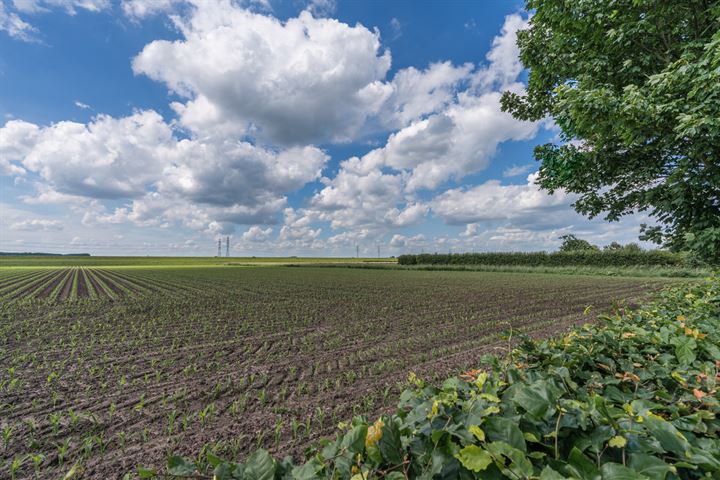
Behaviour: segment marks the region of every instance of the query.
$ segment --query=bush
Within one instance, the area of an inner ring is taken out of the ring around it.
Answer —
[[[595,266],[599,267],[648,266],[685,266],[685,259],[683,255],[662,250],[645,250],[623,249],[591,250],[578,250],[549,253],[543,252],[506,252],[484,253],[436,254],[402,255],[398,257],[398,264],[403,265],[492,265],[515,266]]]
[[[483,360],[483,370],[474,370],[446,381],[439,389],[410,376],[415,388],[403,392],[397,411],[372,423],[358,416],[334,439],[322,441],[303,464],[295,465],[290,457],[278,462],[262,449],[256,452],[243,464],[229,463],[209,454],[207,468],[178,457],[171,457],[166,474],[197,475],[214,474],[218,479],[415,478],[605,479],[687,479],[720,477],[720,407],[717,396],[720,362],[720,279],[714,278],[700,284],[667,288],[651,303],[637,310],[619,309],[598,325],[586,325],[554,340],[538,341],[525,340],[504,359],[489,356]],[[141,471],[148,477],[155,472]]]

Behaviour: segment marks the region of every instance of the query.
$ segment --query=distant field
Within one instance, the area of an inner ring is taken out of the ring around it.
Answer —
[[[152,256],[144,257],[134,256],[130,257],[112,256],[0,256],[0,267],[45,266],[203,266],[237,264],[268,264],[317,263],[321,264],[336,263],[396,263],[396,259],[390,258],[383,258],[327,257],[323,258],[307,257],[162,257]]]
[[[639,297],[662,284],[656,280],[562,275],[303,267],[113,268],[0,268],[0,418],[1,448],[0,478],[7,478],[11,462],[23,460],[18,479],[32,476],[34,454],[41,478],[59,478],[78,460],[84,465],[84,478],[118,478],[138,465],[161,466],[169,452],[195,455],[206,447],[233,459],[261,445],[273,451],[301,453],[308,442],[332,432],[337,423],[355,414],[375,415],[395,404],[397,393],[411,370],[426,379],[439,379],[476,365],[480,355],[507,347],[503,332],[549,335],[577,322],[586,322],[616,299]],[[593,305],[589,318],[582,315],[586,306]]]

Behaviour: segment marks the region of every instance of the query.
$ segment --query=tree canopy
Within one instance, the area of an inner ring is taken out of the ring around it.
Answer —
[[[612,221],[634,212],[648,212],[656,224],[643,226],[642,239],[658,242],[674,250],[691,250],[712,264],[720,262],[720,0],[526,0],[527,9],[533,12],[529,28],[518,33],[521,60],[530,72],[525,93],[505,92],[502,107],[519,119],[536,120],[551,116],[561,130],[561,143],[536,146],[535,156],[541,163],[538,184],[551,192],[560,188],[578,195],[575,210],[590,217],[601,215]]]
[[[580,239],[575,236],[576,235],[568,234],[560,237],[562,243],[559,249],[562,252],[587,251],[599,251],[599,248],[586,240]]]

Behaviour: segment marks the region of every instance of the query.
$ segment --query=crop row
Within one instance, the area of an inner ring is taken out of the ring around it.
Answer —
[[[188,478],[222,480],[241,478],[286,479],[374,479],[401,480],[410,478],[575,479],[682,479],[717,478],[720,473],[720,429],[718,391],[720,359],[720,282],[716,276],[700,284],[669,288],[639,309],[612,314],[600,325],[586,325],[551,341],[526,341],[503,358],[488,356],[477,363],[480,367],[444,381],[439,389],[412,377],[413,387],[403,392],[397,410],[374,421],[357,415],[350,423],[343,423],[334,439],[325,439],[318,448],[310,446],[298,464],[291,456],[277,461],[265,450],[257,450],[241,464],[227,461],[209,452],[204,459],[171,456],[161,478]],[[157,478],[159,471],[139,468],[143,478]]]
[[[7,300],[41,300],[53,302],[83,298],[117,300],[124,295],[149,294],[162,290],[173,289],[173,285],[166,282],[150,282],[136,276],[123,272],[97,268],[75,267],[66,268],[38,269],[11,269],[0,271],[0,298]]]
[[[84,478],[118,478],[141,463],[148,466],[162,466],[168,450],[186,454],[209,450],[235,458],[260,446],[276,451],[301,451],[307,442],[332,432],[336,423],[354,414],[376,415],[393,405],[409,370],[431,380],[469,366],[483,353],[508,347],[507,332],[543,335],[581,320],[585,306],[608,307],[613,298],[643,296],[649,285],[633,279],[501,274],[264,267],[262,268],[113,269],[105,273],[128,287],[144,287],[152,292],[119,295],[116,301],[83,301],[52,303],[41,301],[12,301],[0,305],[0,443],[0,478],[13,470],[20,479],[31,475],[36,463],[41,478],[58,478],[80,461]]]

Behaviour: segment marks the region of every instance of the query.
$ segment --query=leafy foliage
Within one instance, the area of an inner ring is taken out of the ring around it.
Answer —
[[[683,266],[685,262],[685,257],[681,255],[659,250],[646,251],[629,249],[609,249],[605,250],[585,249],[577,249],[552,253],[540,252],[493,252],[489,253],[437,254],[402,255],[398,257],[398,265],[512,265],[535,266],[612,266],[616,267],[633,266]]]
[[[591,217],[603,214],[612,221],[632,212],[649,211],[659,225],[645,228],[643,237],[677,250],[690,249],[709,263],[720,263],[720,29],[720,0],[632,0],[602,1],[526,0],[526,7],[534,12],[529,28],[517,34],[522,62],[530,71],[526,94],[504,93],[502,107],[518,118],[536,120],[552,115],[562,131],[563,145],[548,144],[536,147],[535,158],[541,162],[538,184],[549,191],[561,189],[579,194],[575,209]]]
[[[661,292],[653,302],[638,310],[619,308],[600,325],[585,325],[557,339],[538,342],[526,340],[504,359],[485,357],[485,370],[475,370],[445,381],[440,388],[429,386],[411,375],[415,388],[403,392],[397,411],[372,423],[358,416],[333,440],[326,440],[309,453],[305,463],[295,466],[290,458],[277,462],[261,449],[242,465],[213,458],[214,472],[193,470],[196,476],[213,475],[219,479],[413,478],[614,479],[717,478],[720,474],[720,404],[717,397],[720,361],[720,280],[716,277],[697,285],[676,286]],[[171,457],[169,469],[195,465]]]
[[[586,240],[577,238],[574,234],[568,234],[560,237],[563,241],[561,245],[559,250],[563,252],[578,251],[596,251],[600,249]]]

